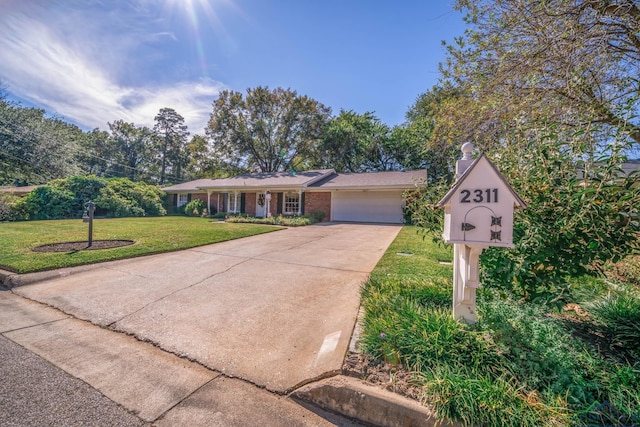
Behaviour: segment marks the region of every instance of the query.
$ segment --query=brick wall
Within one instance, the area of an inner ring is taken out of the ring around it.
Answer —
[[[331,221],[331,192],[306,192],[305,195],[305,201],[304,212],[308,215],[315,211],[321,211],[325,213],[325,217],[323,221]]]
[[[245,193],[245,214],[253,216],[255,216],[256,212],[256,193]]]

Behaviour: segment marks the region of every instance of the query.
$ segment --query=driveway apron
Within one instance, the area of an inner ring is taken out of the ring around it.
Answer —
[[[326,223],[314,226],[291,228],[276,232],[177,252],[95,265],[94,269],[39,283],[13,289],[16,294],[50,305],[78,318],[150,341],[162,349],[190,359],[230,377],[237,377],[279,393],[285,393],[309,381],[340,370],[357,316],[360,287],[399,231],[400,225]]]

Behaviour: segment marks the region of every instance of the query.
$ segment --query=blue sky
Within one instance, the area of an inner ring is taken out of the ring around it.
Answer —
[[[0,0],[0,77],[8,87],[10,97],[28,106],[38,106],[87,130],[98,127],[106,131],[108,123],[119,119],[151,127],[159,108],[172,107],[184,117],[192,134],[202,133],[211,112],[211,104],[220,91],[226,89],[241,91],[258,86],[289,88],[331,107],[335,115],[341,108],[362,113],[370,110],[387,125],[402,124],[405,113],[417,96],[437,83],[439,62],[444,61],[445,51],[440,42],[463,34],[465,27],[460,13],[453,10],[450,0],[53,0]]]

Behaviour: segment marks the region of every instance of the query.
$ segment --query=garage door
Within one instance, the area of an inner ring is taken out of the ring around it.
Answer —
[[[332,193],[332,221],[372,222],[395,223],[403,223],[403,213],[402,209],[403,201],[401,192],[393,192],[385,191],[381,192],[367,191],[340,191]]]

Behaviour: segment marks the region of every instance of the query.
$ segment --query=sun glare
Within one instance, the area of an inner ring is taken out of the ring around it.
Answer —
[[[210,29],[215,35],[215,41],[207,37],[207,42],[215,42],[219,44],[233,44],[224,26],[219,14],[222,9],[231,9],[238,13],[239,11],[233,0],[165,0],[165,10],[169,16],[176,15],[181,15],[186,19],[191,32],[203,76],[207,77],[207,61],[205,49],[203,33],[208,33]]]

